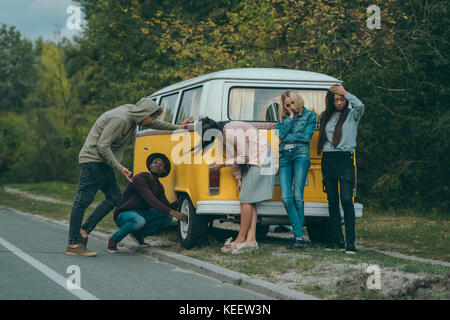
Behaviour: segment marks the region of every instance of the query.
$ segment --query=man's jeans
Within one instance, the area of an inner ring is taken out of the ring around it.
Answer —
[[[146,210],[134,210],[124,211],[119,214],[116,219],[116,225],[121,229],[114,233],[112,237],[115,242],[119,242],[130,233],[143,238],[154,233],[163,226],[167,224],[172,220],[172,216],[159,211],[153,208]]]
[[[279,165],[279,171],[282,200],[292,226],[295,238],[303,238],[303,234],[302,230],[304,218],[304,199],[303,195],[308,171],[311,163],[310,162],[309,151],[307,147],[297,147],[292,149],[280,152]],[[294,189],[292,193],[292,188]]]
[[[69,233],[69,244],[75,244],[80,243],[80,227],[89,234],[102,219],[116,206],[120,203],[122,195],[117,183],[114,173],[111,167],[103,163],[96,162],[82,163],[81,168],[78,191],[71,211]],[[82,223],[84,214],[86,209],[93,201],[99,189],[105,194],[105,200],[99,204],[88,218],[82,226]]]

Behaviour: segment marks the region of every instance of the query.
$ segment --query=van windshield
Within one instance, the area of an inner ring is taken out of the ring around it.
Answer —
[[[319,114],[325,110],[325,102],[326,90],[307,90],[291,88],[263,88],[235,87],[230,89],[228,108],[228,112],[230,120],[252,121],[278,121],[278,109],[280,106],[281,94],[285,91],[290,89],[301,95],[305,102],[305,107]]]

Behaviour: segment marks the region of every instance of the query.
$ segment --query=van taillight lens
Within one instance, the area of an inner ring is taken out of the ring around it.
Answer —
[[[209,170],[209,193],[212,195],[216,195],[219,193],[220,185],[220,170]]]

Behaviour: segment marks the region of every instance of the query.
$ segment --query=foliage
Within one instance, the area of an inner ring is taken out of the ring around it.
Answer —
[[[32,42],[26,39],[22,39],[20,32],[16,31],[14,27],[9,27],[5,24],[1,24],[0,29],[0,111],[6,111],[14,109],[18,111],[22,108],[24,99],[33,87],[35,75],[34,59],[35,59]]]

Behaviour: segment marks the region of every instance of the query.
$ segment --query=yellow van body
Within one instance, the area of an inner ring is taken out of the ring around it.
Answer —
[[[207,234],[206,224],[214,219],[239,218],[240,209],[235,179],[229,167],[221,168],[220,173],[220,183],[218,188],[210,188],[210,174],[208,163],[219,162],[220,158],[216,157],[216,147],[220,142],[216,139],[214,148],[209,149],[204,155],[189,151],[200,142],[200,136],[193,130],[193,125],[189,125],[187,130],[165,131],[139,128],[136,135],[133,174],[148,171],[146,162],[149,155],[156,152],[165,154],[171,161],[171,171],[169,175],[161,179],[168,200],[173,201],[181,197],[186,202],[180,209],[190,216],[187,224],[180,222],[179,238],[182,245],[187,248],[194,246]],[[207,116],[217,121],[230,120],[247,121],[243,119],[232,119],[230,108],[232,97],[230,93],[235,88],[245,88],[237,93],[244,96],[249,94],[251,87],[263,91],[267,88],[294,89],[320,90],[313,95],[324,98],[327,88],[340,81],[331,77],[314,73],[293,70],[259,69],[238,69],[226,70],[184,81],[161,90],[149,96],[165,109],[161,119],[178,124],[190,114],[183,114],[179,120],[181,112],[179,109],[188,90],[201,91],[201,95],[190,95],[194,104],[190,110],[196,120],[201,116]],[[317,153],[318,133],[317,127],[310,144],[310,153],[311,165],[307,177],[307,184],[304,189],[305,211],[305,223],[311,240],[324,241],[326,220],[328,216],[327,196],[322,187],[321,158]],[[260,224],[290,224],[281,199],[281,191],[276,179],[273,199],[256,205]],[[275,133],[276,118],[269,121],[259,121],[251,118],[249,122],[266,135],[276,159],[276,167],[278,167],[278,139]],[[305,107],[318,113],[324,110],[324,101],[320,100],[314,109],[305,103]],[[362,204],[355,204],[356,217],[362,216]],[[316,79],[324,79],[322,83]],[[171,101],[172,105],[164,104]],[[285,80],[290,77],[295,80]]]

